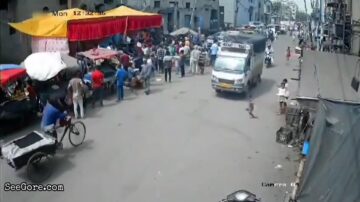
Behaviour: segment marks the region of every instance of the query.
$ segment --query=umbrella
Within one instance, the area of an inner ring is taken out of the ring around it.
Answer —
[[[35,80],[44,81],[48,80],[56,76],[59,72],[67,67],[63,60],[62,60],[60,52],[37,52],[39,53],[34,53],[30,55],[25,59],[24,63],[27,73],[30,77],[31,78]]]
[[[6,85],[21,78],[25,76],[26,76],[26,70],[21,68],[17,68],[19,69],[11,69],[0,71],[0,82],[1,86],[8,86]]]
[[[19,65],[15,64],[1,64],[0,67],[0,71],[8,70],[13,69],[15,69],[24,68]]]
[[[169,34],[173,36],[184,35],[189,34],[193,35],[197,35],[198,33],[188,28],[182,27],[184,28],[181,28]]]

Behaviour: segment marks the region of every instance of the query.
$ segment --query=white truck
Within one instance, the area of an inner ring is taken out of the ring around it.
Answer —
[[[243,93],[247,94],[250,88],[261,82],[261,77],[263,69],[264,57],[264,53],[266,45],[266,39],[264,36],[239,34],[239,35],[229,37],[225,37],[225,41],[221,44],[219,52],[212,71],[212,86],[218,94],[226,90],[226,92]]]

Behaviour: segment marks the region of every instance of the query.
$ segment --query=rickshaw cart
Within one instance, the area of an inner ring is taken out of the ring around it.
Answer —
[[[48,178],[51,174],[51,170],[43,163],[48,160],[50,156],[54,155],[56,152],[56,142],[55,138],[49,135],[45,135],[40,133],[36,131],[31,132],[31,133],[14,140],[4,145],[0,149],[0,156],[7,160],[8,165],[12,167],[16,170],[18,170],[27,165],[27,174],[30,180],[37,183],[42,181]],[[35,172],[41,173],[42,177],[34,177],[33,174],[34,169],[38,170]]]
[[[120,52],[108,49],[100,48],[95,48],[97,49],[92,49],[84,52],[80,52],[77,54],[77,58],[82,59],[87,58],[89,62],[91,60],[91,64],[90,68],[94,68],[97,67],[104,75],[105,89],[109,91],[111,93],[113,93],[115,88],[114,83],[115,85],[115,76],[116,70],[115,65],[119,64]],[[85,75],[85,82],[90,83],[92,83],[91,78],[91,73],[89,73]],[[98,61],[103,63],[101,65],[97,65]]]

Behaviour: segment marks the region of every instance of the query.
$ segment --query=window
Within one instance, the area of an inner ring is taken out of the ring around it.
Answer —
[[[172,1],[170,2],[169,3],[169,4],[171,8],[175,7],[176,3]]]
[[[8,10],[8,0],[0,0],[0,10]]]
[[[245,72],[243,71],[246,70],[245,63],[245,59],[241,58],[223,57],[218,57],[216,60],[214,67],[214,70],[218,71],[231,72],[237,73],[241,74]]]
[[[190,2],[186,2],[186,8],[189,9],[190,9]]]
[[[186,27],[190,28],[191,24],[191,15],[185,15],[185,20],[184,24],[185,22],[185,27]]]
[[[154,1],[154,8],[160,8],[160,1]]]
[[[59,4],[62,5],[67,5],[67,0],[59,0]]]
[[[105,5],[106,4],[110,4],[113,3],[113,0],[104,0]]]

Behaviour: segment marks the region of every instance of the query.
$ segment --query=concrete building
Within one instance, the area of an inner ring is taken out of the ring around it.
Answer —
[[[265,24],[269,24],[271,23],[272,9],[272,2],[269,0],[265,0],[264,3],[263,10],[264,8],[264,22]]]
[[[220,9],[224,10],[224,24],[232,27],[236,27],[248,24],[251,21],[264,21],[264,0],[220,0],[219,5],[220,3]]]
[[[237,1],[237,9],[235,23],[238,26],[246,25],[247,24],[251,21],[263,21],[264,19],[264,9],[263,11],[264,4],[264,0],[249,0],[245,1]]]
[[[46,7],[51,11],[66,9],[70,7],[79,7],[85,4],[88,9],[93,10],[97,7],[101,9],[107,9],[112,8],[118,5],[123,1],[119,0],[51,0],[0,0],[0,63],[18,63],[24,60],[31,52],[31,37],[25,35],[20,33],[13,29],[7,24],[10,22],[19,22],[31,18],[34,13],[43,11],[42,10]]]
[[[282,21],[292,21],[296,19],[296,14],[298,10],[298,5],[292,0],[281,0],[282,6],[279,14],[278,14],[281,19],[279,20]]]
[[[179,28],[184,27],[188,27],[198,31],[199,26],[202,32],[214,32],[219,30],[219,0],[155,0],[133,1],[128,0],[126,4],[131,7],[141,10],[158,13],[163,15],[164,19],[164,32],[166,33],[171,32]]]

